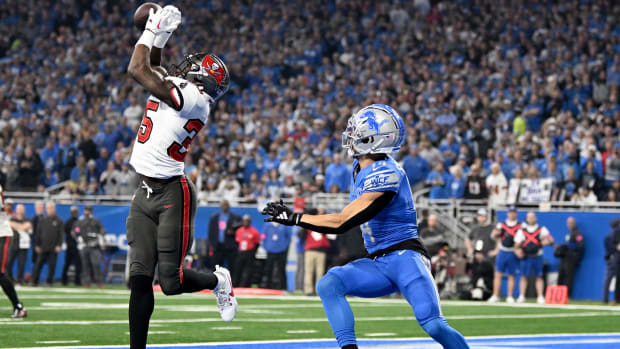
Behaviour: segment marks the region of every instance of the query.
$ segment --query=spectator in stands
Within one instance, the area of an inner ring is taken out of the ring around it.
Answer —
[[[74,265],[74,277],[75,285],[77,286],[81,285],[81,270],[82,266],[77,244],[76,238],[73,233],[74,224],[79,220],[79,210],[77,206],[70,206],[70,216],[64,223],[65,242],[66,246],[65,259],[62,275],[62,283],[65,287],[68,283],[68,273],[71,265]]]
[[[233,281],[233,285],[240,287],[250,287],[252,278],[254,272],[255,256],[257,248],[260,243],[260,234],[256,228],[251,225],[251,217],[248,215],[244,215],[242,219],[242,226],[237,229],[235,233],[235,241],[237,242],[239,249],[235,270],[236,270],[235,278]]]
[[[24,148],[23,154],[18,158],[19,167],[17,181],[18,188],[23,191],[36,191],[41,175],[43,172],[43,166],[38,154],[33,152],[33,147],[29,145]]]
[[[210,217],[207,235],[208,237],[208,255],[213,257],[212,261],[214,265],[218,265],[226,267],[230,270],[233,277],[235,277],[236,272],[234,271],[235,261],[237,255],[238,247],[235,237],[235,232],[241,224],[241,217],[230,211],[230,203],[226,200],[222,200],[220,206],[220,211]]]
[[[595,170],[593,161],[587,161],[581,175],[581,180],[580,187],[587,189],[592,192],[598,197],[602,197],[601,190],[604,184],[602,181],[601,176]]]
[[[436,255],[441,248],[446,244],[447,240],[444,229],[440,227],[438,219],[436,215],[430,214],[428,217],[428,224],[424,230],[420,234],[426,247],[431,255],[432,256]]]
[[[264,174],[274,168],[282,181],[288,176],[286,165],[280,172],[280,161],[292,153],[295,160],[305,157],[300,183],[326,172],[339,148],[339,138],[347,116],[363,103],[386,103],[396,106],[411,126],[406,137],[409,145],[418,144],[420,155],[432,166],[441,161],[446,169],[456,164],[459,155],[465,155],[468,166],[478,156],[487,171],[497,155],[507,160],[498,162],[509,181],[517,168],[527,173],[526,167],[537,162],[539,145],[545,156],[558,157],[558,166],[564,173],[566,165],[575,166],[575,178],[581,180],[582,162],[591,158],[590,144],[601,149],[604,187],[595,192],[599,201],[618,198],[609,191],[620,170],[615,171],[614,148],[618,141],[618,54],[613,50],[615,29],[612,2],[585,2],[575,6],[556,2],[544,8],[523,6],[518,2],[446,3],[434,7],[427,20],[416,15],[420,9],[430,11],[429,1],[383,3],[354,1],[329,3],[329,16],[315,16],[316,2],[302,2],[265,9],[259,1],[243,7],[245,21],[232,21],[231,40],[219,43],[217,35],[205,35],[198,16],[190,16],[178,33],[178,42],[192,43],[198,35],[205,36],[203,46],[214,47],[232,63],[235,85],[219,104],[211,124],[192,143],[192,164],[209,153],[209,173],[218,185],[224,172],[231,172],[243,189],[251,173]],[[98,174],[103,172],[111,160],[121,169],[126,146],[143,116],[144,90],[124,78],[124,69],[131,53],[131,45],[108,46],[108,36],[122,39],[132,33],[131,21],[117,20],[136,7],[132,2],[87,2],[78,6],[55,6],[53,1],[34,9],[5,2],[0,5],[0,29],[7,42],[2,46],[4,71],[20,70],[20,80],[10,84],[0,77],[2,111],[0,115],[0,183],[5,175],[9,189],[19,188],[19,156],[29,144],[42,158],[42,169],[51,161],[59,183],[68,179],[79,154],[89,160],[96,156]],[[374,71],[356,60],[369,44],[368,38],[354,31],[344,40],[333,39],[342,28],[361,25],[370,33],[381,32],[373,37],[371,46],[385,48],[380,59],[369,59],[368,66],[389,66],[394,69]],[[474,13],[481,6],[489,9],[487,16],[507,25],[490,27],[483,21],[468,21],[462,13]],[[326,29],[315,35],[306,35],[307,28],[291,24],[298,19]],[[455,57],[438,62],[436,50],[421,48],[449,47]],[[62,26],[49,25],[49,21],[28,21],[51,14],[64,19]],[[201,12],[200,3],[183,2],[179,5],[184,13]],[[582,25],[572,25],[570,20],[584,16],[592,30],[581,31]],[[236,16],[236,5],[219,7],[222,17]],[[363,7],[367,15],[351,22],[350,9]],[[90,179],[66,192],[93,191]],[[301,37],[298,47],[288,47],[283,37]],[[276,12],[294,8],[299,17],[278,16]],[[287,27],[269,34],[275,41],[264,40],[265,28]],[[55,41],[40,46],[40,37],[62,38],[62,45]],[[229,166],[233,150],[240,159],[253,159]],[[534,34],[526,24],[534,15],[538,20]],[[316,189],[320,192],[332,190],[329,179]],[[55,181],[37,178],[36,185],[50,186]],[[101,11],[114,7],[117,12],[105,17]],[[269,49],[281,56],[256,54]],[[37,81],[34,87],[25,87],[21,81]],[[247,70],[239,74],[242,66],[267,67]],[[169,54],[178,56],[178,47],[171,46]],[[422,62],[421,69],[411,69],[413,62]],[[552,170],[556,186],[563,181]],[[136,183],[130,185],[124,193],[132,194]],[[521,154],[505,151],[519,147]],[[113,28],[99,33],[95,27]],[[540,168],[541,178],[550,177]],[[33,67],[25,72],[19,66]],[[453,22],[467,25],[454,27]]]
[[[278,289],[282,290],[287,289],[287,283],[286,268],[288,248],[290,244],[292,236],[292,227],[278,224],[274,222],[269,222],[264,224],[261,234],[261,240],[263,246],[267,252],[267,259],[265,265],[263,288]]]
[[[10,217],[10,225],[14,232],[15,239],[16,243],[15,248],[11,253],[11,257],[8,265],[9,277],[13,278],[12,273],[14,263],[17,259],[18,265],[17,277],[15,279],[18,284],[23,284],[24,280],[24,274],[28,251],[31,245],[31,237],[33,230],[32,224],[29,219],[25,217],[25,209],[24,205],[20,204],[16,206],[14,215]],[[7,210],[7,214],[11,211]]]
[[[614,144],[614,151],[606,158],[605,165],[605,182],[606,186],[610,187],[614,181],[620,181],[620,140]]]
[[[516,302],[521,303],[525,302],[525,294],[527,289],[528,277],[532,276],[536,277],[536,283],[537,303],[544,304],[545,300],[543,293],[544,289],[543,272],[543,265],[544,263],[542,246],[547,245],[553,245],[554,241],[546,227],[538,225],[535,212],[528,212],[525,224],[521,225],[514,238],[515,244],[515,253],[520,260],[520,271],[521,277],[519,286],[520,294]]]
[[[125,196],[132,195],[135,190],[137,182],[137,177],[136,173],[130,170],[129,164],[126,160],[122,164],[121,171],[117,174],[119,190],[119,195],[123,195]]]
[[[571,201],[578,194],[580,182],[576,177],[575,173],[575,169],[569,166],[565,174],[565,179],[556,187],[555,191],[552,195],[554,201]]]
[[[460,167],[457,167],[454,172],[449,184],[450,198],[455,199],[463,199],[466,189],[466,180],[464,176]]]
[[[63,229],[64,225],[61,219],[56,214],[56,205],[52,202],[48,202],[45,206],[47,215],[39,220],[37,225],[36,238],[34,246],[37,253],[37,258],[33,273],[33,286],[38,286],[39,278],[43,265],[47,264],[48,268],[47,284],[51,286],[53,282],[56,265],[57,256],[61,249],[63,234]]]
[[[327,192],[331,192],[331,189],[335,184],[338,188],[338,192],[346,192],[349,190],[350,182],[350,177],[348,167],[346,164],[342,163],[342,159],[340,153],[335,153],[333,156],[333,162],[326,167],[325,175],[324,190]]]
[[[607,194],[607,201],[616,202],[620,202],[620,180],[617,180],[612,183],[612,187],[609,190]]]
[[[217,189],[217,196],[230,202],[235,203],[237,202],[241,195],[241,187],[238,181],[234,177],[234,173],[228,173],[220,182]]]
[[[446,199],[450,197],[450,193],[448,189],[451,179],[451,175],[444,170],[444,166],[442,162],[437,162],[433,171],[430,172],[426,179],[426,183],[431,186],[430,193],[430,199]]]
[[[103,191],[104,195],[119,195],[119,183],[120,179],[119,177],[119,173],[116,169],[113,162],[108,162],[105,171],[101,172],[100,181]]]
[[[494,228],[494,226],[489,222],[487,209],[482,208],[477,211],[476,220],[477,218],[477,225],[473,227],[469,235],[465,240],[466,252],[468,257],[472,259],[474,251],[480,251],[483,255],[485,259],[492,260],[497,253],[497,242],[492,238],[491,234]]]
[[[486,183],[486,179],[480,174],[481,168],[477,163],[472,166],[469,174],[464,185],[464,198],[467,199],[486,200],[488,197],[488,192]]]
[[[485,185],[489,194],[489,207],[495,207],[506,202],[507,196],[508,184],[506,178],[502,172],[499,164],[494,162],[491,166],[491,172],[485,181]],[[472,174],[474,171],[472,168]]]
[[[583,256],[584,248],[584,238],[582,233],[577,227],[577,223],[575,217],[569,217],[566,221],[568,232],[565,236],[565,244],[557,245],[555,251],[555,256],[561,258],[561,261],[559,266],[558,285],[567,285],[569,298],[572,293],[574,276],[581,260]]]
[[[407,156],[404,157],[402,166],[406,173],[409,181],[409,183],[412,187],[414,192],[421,188],[419,184],[423,184],[427,177],[430,171],[430,166],[428,162],[418,154],[418,148],[417,144],[412,144],[409,148],[409,152]]]

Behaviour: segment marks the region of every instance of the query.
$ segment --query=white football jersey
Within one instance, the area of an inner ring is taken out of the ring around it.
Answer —
[[[197,86],[186,80],[176,77],[165,78],[177,86],[170,91],[171,95],[180,106],[180,110],[175,109],[151,95],[147,102],[143,119],[134,143],[130,163],[138,174],[150,177],[163,179],[184,174],[184,159],[190,144],[193,139],[206,123],[210,112],[211,104],[214,100],[206,94],[200,92]]]
[[[5,202],[4,198],[3,189],[1,185],[0,188],[0,237],[13,236],[13,232],[11,227],[10,226],[10,217],[6,214],[5,209]]]
[[[495,206],[496,205],[502,205],[506,204],[507,195],[508,189],[508,184],[506,178],[501,172],[497,175],[491,174],[486,178],[486,185],[488,190],[489,196],[489,205]]]

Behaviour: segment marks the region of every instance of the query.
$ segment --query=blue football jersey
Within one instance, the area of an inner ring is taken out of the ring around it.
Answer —
[[[350,200],[353,201],[364,193],[369,192],[382,192],[391,191],[397,193],[389,204],[373,218],[360,226],[362,231],[366,249],[370,253],[383,249],[403,241],[418,237],[416,212],[413,202],[411,189],[405,171],[389,156],[387,160],[378,161],[362,169],[352,180]],[[357,167],[359,161],[355,160],[353,164],[353,169]]]

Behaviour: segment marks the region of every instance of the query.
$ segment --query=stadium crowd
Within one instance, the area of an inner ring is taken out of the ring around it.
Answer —
[[[620,7],[607,0],[549,2],[480,0],[442,1],[417,0],[413,1],[177,1],[185,20],[165,50],[164,64],[176,63],[184,54],[203,50],[215,52],[226,61],[232,75],[232,89],[218,104],[207,128],[196,137],[185,159],[186,171],[194,181],[203,199],[214,195],[234,203],[252,202],[261,197],[306,196],[319,192],[347,192],[350,160],[341,154],[340,135],[350,114],[364,104],[383,103],[395,107],[407,122],[407,146],[394,156],[401,161],[413,187],[430,187],[430,198],[474,198],[504,201],[508,181],[514,178],[553,178],[553,199],[569,201],[620,201],[620,24]],[[8,0],[0,2],[0,183],[10,190],[39,191],[66,181],[65,194],[130,195],[136,186],[136,177],[128,164],[131,144],[144,113],[145,91],[125,72],[138,31],[131,24],[136,1],[36,1]]]

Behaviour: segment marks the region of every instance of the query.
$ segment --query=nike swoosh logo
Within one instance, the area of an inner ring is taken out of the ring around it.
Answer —
[[[403,255],[406,251],[407,250],[402,250],[398,252],[398,255]]]
[[[161,28],[160,27],[161,19],[160,19],[157,25],[157,29]]]
[[[167,209],[174,206],[174,204],[170,205],[164,205],[164,209]]]

